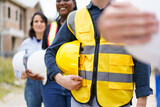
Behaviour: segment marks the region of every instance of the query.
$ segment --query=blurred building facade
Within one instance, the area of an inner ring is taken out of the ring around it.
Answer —
[[[30,23],[32,15],[37,11],[42,11],[42,9],[40,4],[38,1],[33,5],[35,6],[30,7],[26,6],[26,5],[19,2],[17,1],[19,0],[0,0],[0,56],[12,56],[16,53],[20,46],[20,45],[24,39],[28,37],[28,32],[30,27]]]

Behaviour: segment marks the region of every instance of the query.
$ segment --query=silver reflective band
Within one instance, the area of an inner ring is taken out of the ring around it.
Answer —
[[[125,54],[129,55],[129,52],[128,54],[122,45],[100,45],[99,49],[99,53],[112,53],[121,54]],[[95,46],[85,46],[81,49],[83,50],[79,53],[84,54],[94,54]]]
[[[128,74],[116,73],[102,72],[97,72],[97,81],[103,81],[116,82],[131,83],[133,82],[133,74]],[[79,70],[79,74],[83,79],[92,80],[92,76],[93,72],[89,71],[87,71]]]
[[[76,11],[74,11],[71,13],[70,14],[67,21],[68,21],[68,24],[71,29],[74,33],[75,36],[75,21],[72,19],[76,19],[75,18]]]

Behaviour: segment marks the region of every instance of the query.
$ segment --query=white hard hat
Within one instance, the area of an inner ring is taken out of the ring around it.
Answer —
[[[28,57],[27,68],[33,73],[38,74],[43,77],[44,77],[43,84],[45,84],[47,80],[47,74],[46,67],[44,61],[45,50],[40,50],[38,51],[37,51],[30,55],[29,59]]]
[[[25,52],[26,51],[21,51],[17,53],[16,53],[13,58],[12,61],[12,63],[14,70],[21,72],[24,72],[25,70],[25,66],[23,64],[23,59]]]

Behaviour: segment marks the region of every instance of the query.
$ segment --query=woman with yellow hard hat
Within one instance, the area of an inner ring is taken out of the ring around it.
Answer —
[[[60,29],[62,25],[65,21],[67,17],[70,12],[77,9],[76,5],[76,1],[74,0],[56,0],[56,7],[59,14],[58,18],[53,22],[47,26],[45,31],[44,34],[43,39],[42,48],[45,49],[50,46],[56,35]],[[70,91],[61,86],[54,81],[52,81],[48,78],[47,82],[46,84],[42,86],[42,92],[43,100],[45,107],[70,107],[71,97]]]
[[[27,65],[27,58],[28,58],[34,54],[36,52],[42,50],[42,40],[45,29],[47,25],[48,21],[47,17],[42,13],[40,12],[35,12],[34,15],[33,15],[30,23],[29,38],[25,39],[22,43],[20,47],[19,53],[24,51],[23,58],[24,56],[23,64],[21,61],[21,65],[25,65],[23,70],[22,71],[15,68],[13,63],[15,75],[17,78],[27,79],[25,89],[25,97],[26,103],[28,107],[41,107],[43,101],[41,91],[42,87],[41,89],[42,80],[45,78],[37,73],[34,73],[33,70],[29,69]],[[18,59],[17,61],[16,59],[14,63],[17,63]]]

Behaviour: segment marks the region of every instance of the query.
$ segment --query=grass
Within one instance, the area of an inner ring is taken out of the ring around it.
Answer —
[[[12,58],[6,58],[0,57],[0,84],[2,84],[14,85],[15,75],[14,77],[14,72],[12,66]],[[9,91],[10,93],[10,90],[4,86],[2,85],[1,85],[0,90],[0,99],[2,99],[6,93],[7,94]]]
[[[12,59],[10,58],[4,58],[0,57],[0,82],[4,82],[7,83],[12,84],[15,78],[14,73],[12,66]]]
[[[10,90],[4,88],[0,88],[0,101],[8,92],[9,94]]]

